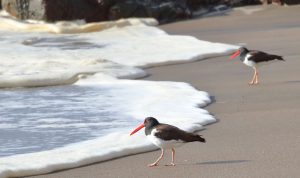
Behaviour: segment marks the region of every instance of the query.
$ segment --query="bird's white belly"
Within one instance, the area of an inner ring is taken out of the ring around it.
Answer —
[[[248,60],[250,56],[251,58],[251,55],[247,54],[244,61],[243,62],[244,64],[248,66],[253,68],[256,67],[256,63],[250,60]]]
[[[164,140],[159,138],[153,135],[157,132],[154,128],[149,136],[148,134],[147,137],[154,145],[155,145],[161,148],[165,149],[169,149],[181,146],[184,142],[180,140]]]

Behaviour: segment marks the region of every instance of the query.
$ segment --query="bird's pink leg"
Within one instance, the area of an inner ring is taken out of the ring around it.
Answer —
[[[174,166],[175,166],[174,160],[175,156],[175,150],[176,149],[172,148],[172,160],[171,165]]]
[[[172,148],[172,160],[170,164],[171,165],[164,165],[167,166],[175,166],[174,159],[175,161],[174,157],[175,159],[175,150],[176,149]]]
[[[255,78],[256,80],[256,67],[255,70],[252,80],[249,82],[249,85],[253,85],[254,83]]]
[[[157,166],[159,161],[163,158],[164,154],[164,149],[161,149],[161,154],[159,158],[153,163],[148,165],[150,167],[152,167]]]
[[[259,84],[258,77],[258,71],[255,67],[255,72],[256,76],[255,74],[255,80],[254,84]]]

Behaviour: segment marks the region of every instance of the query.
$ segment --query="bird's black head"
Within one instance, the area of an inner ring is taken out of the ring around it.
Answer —
[[[158,120],[153,117],[147,117],[146,119],[145,117],[144,124],[146,128],[150,128],[155,126],[159,124]]]
[[[240,47],[239,50],[240,51],[240,55],[248,53],[250,51],[245,47]]]
[[[153,117],[147,117],[146,119],[145,117],[144,123],[143,123],[145,127],[145,133],[146,135],[150,135],[153,128],[159,124],[158,120]]]
[[[137,132],[141,129],[145,127],[145,134],[147,135],[151,134],[152,129],[157,125],[160,123],[154,118],[152,117],[147,117],[146,119],[145,117],[144,123],[139,126],[133,131],[129,134],[132,135]]]
[[[235,53],[230,56],[230,59],[233,59],[237,57],[238,55],[240,60],[242,60],[244,57],[249,51],[248,49],[244,47],[240,47]]]

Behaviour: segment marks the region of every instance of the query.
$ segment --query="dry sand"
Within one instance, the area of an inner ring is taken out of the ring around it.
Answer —
[[[219,119],[218,123],[206,127],[207,129],[201,132],[207,140],[206,144],[191,143],[177,149],[176,161],[178,166],[172,167],[162,166],[170,161],[170,155],[169,151],[159,167],[147,168],[147,164],[153,161],[159,156],[160,152],[158,151],[130,156],[74,169],[67,170],[45,175],[35,176],[42,178],[91,178],[95,177],[112,178],[137,178],[146,177],[165,178],[169,177],[184,178],[197,178],[201,177],[210,178],[300,178],[300,17],[300,6],[281,7],[277,6],[254,6],[232,11],[227,15],[186,21],[161,26],[161,28],[172,34],[192,35],[205,40],[235,44],[242,43],[253,49],[258,49],[285,56],[286,62],[277,62],[261,68],[261,85],[248,87],[248,82],[252,76],[252,69],[245,66],[238,60],[229,60],[228,56],[209,59],[198,62],[176,65],[163,66],[149,69],[148,72],[152,74],[147,80],[162,80],[187,82],[200,89],[210,93],[216,102],[205,108]]]

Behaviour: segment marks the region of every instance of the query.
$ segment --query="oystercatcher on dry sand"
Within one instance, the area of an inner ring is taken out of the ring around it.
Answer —
[[[239,59],[246,65],[253,68],[254,70],[254,74],[252,79],[249,84],[251,85],[256,84],[260,83],[259,82],[258,77],[259,79],[258,67],[260,64],[275,60],[279,60],[284,61],[284,59],[280,56],[272,54],[269,54],[261,51],[253,50],[248,50],[248,49],[244,47],[240,47],[239,50],[234,53],[230,58],[233,59],[239,56]]]
[[[159,161],[163,158],[165,149],[171,149],[172,151],[172,161],[170,165],[175,166],[174,160],[175,154],[175,149],[173,148],[180,146],[185,143],[189,142],[193,142],[197,141],[201,142],[205,142],[205,139],[200,136],[202,135],[198,135],[191,133],[186,132],[174,126],[166,124],[160,123],[159,124],[158,120],[152,117],[147,117],[144,121],[144,123],[142,124],[133,131],[132,131],[130,135],[132,135],[137,132],[144,127],[145,127],[145,132],[146,136],[150,139],[152,143],[161,148],[161,154],[159,158],[153,163],[148,165],[150,167],[157,166]]]

